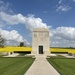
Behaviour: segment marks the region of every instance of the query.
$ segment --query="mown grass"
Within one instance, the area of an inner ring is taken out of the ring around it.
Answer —
[[[20,57],[10,58],[5,57],[7,58],[2,57],[4,58],[0,57],[0,75],[24,75],[24,74],[28,69],[31,65],[33,63],[34,59],[29,57],[22,57],[18,58]]]
[[[75,75],[75,59],[70,58],[72,59],[68,58],[48,58],[47,61],[48,59],[49,63],[51,63],[54,68],[62,75]]]

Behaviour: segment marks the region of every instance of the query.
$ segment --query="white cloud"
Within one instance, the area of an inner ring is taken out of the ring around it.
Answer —
[[[67,40],[75,40],[75,28],[71,27],[58,27],[56,30],[56,31],[55,35],[57,32],[57,36],[61,37]]]
[[[7,3],[2,2],[4,1],[0,1],[0,19],[5,23],[9,25],[16,25],[22,23],[20,24],[25,24],[26,28],[29,28],[27,29],[31,30],[35,28],[41,28],[39,27],[49,28],[46,23],[43,23],[41,18],[35,18],[34,15],[24,16],[23,15],[19,13],[20,14],[13,14],[13,12],[10,8],[9,9],[10,3],[7,2]],[[11,13],[9,12],[12,11]]]
[[[41,18],[35,18],[34,15],[23,16],[21,13],[17,14],[13,14],[13,11],[9,8],[10,4],[9,2],[5,3],[2,1],[0,1],[0,19],[6,23],[7,24],[12,25],[16,25],[22,23],[20,24],[25,24],[26,27],[30,30],[34,29],[35,28],[41,28],[39,27],[49,28],[46,23],[43,23]],[[11,13],[9,12],[12,11]]]
[[[0,33],[1,31],[2,36],[6,38],[6,40],[15,40],[19,42],[22,42],[23,41],[23,37],[15,30],[9,31],[0,29]]]
[[[72,9],[71,8],[71,7],[67,5],[68,6],[64,5],[61,5],[57,7],[56,11],[61,11],[59,12],[63,11],[61,12],[66,12]]]
[[[21,18],[23,18],[21,14],[17,14],[17,15],[11,15],[4,12],[0,12],[0,17],[2,20],[5,21],[7,24],[14,25],[16,24],[22,23],[22,21],[24,21],[24,19]],[[24,22],[23,23],[24,23]]]
[[[26,27],[30,30],[31,30],[35,28],[47,28],[48,30],[48,28],[47,24],[42,22],[42,19],[38,18],[36,18],[33,16],[28,16],[30,17],[26,17],[25,22]]]
[[[70,46],[75,47],[75,28],[71,27],[57,27],[59,28],[53,29],[50,31],[52,35],[50,41],[51,39],[51,46],[56,46],[59,47],[57,46],[66,47],[72,47]]]
[[[36,18],[32,15],[28,16],[27,17],[22,15],[22,14],[11,15],[4,12],[0,12],[0,18],[8,24],[11,25],[15,25],[21,23],[21,24],[25,24],[26,27],[30,30],[31,30],[35,28],[39,28],[43,27],[48,29],[48,27],[46,23],[43,23],[41,18]]]
[[[26,39],[24,40],[22,36],[15,30],[9,31],[0,29],[0,32],[3,38],[4,37],[5,38],[8,45],[18,45],[20,41],[21,42],[25,42],[26,45],[30,44],[29,43]]]

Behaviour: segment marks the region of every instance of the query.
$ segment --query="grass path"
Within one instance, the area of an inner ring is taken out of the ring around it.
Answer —
[[[33,62],[35,60],[32,58],[28,58],[20,57],[22,58],[17,57],[15,58],[0,58],[0,75],[22,75],[26,72]]]
[[[47,59],[57,70],[61,75],[75,75],[75,59],[63,58],[50,58],[48,59]]]

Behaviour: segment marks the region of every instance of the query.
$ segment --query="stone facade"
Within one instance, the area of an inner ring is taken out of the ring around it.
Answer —
[[[49,45],[50,47],[49,42],[49,31],[47,29],[43,28],[38,28],[34,30],[33,29],[32,36],[32,52],[30,53],[35,54],[50,54],[50,50]]]

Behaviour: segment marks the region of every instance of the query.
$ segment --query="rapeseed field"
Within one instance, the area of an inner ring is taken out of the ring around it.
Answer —
[[[27,51],[25,52],[30,51],[31,52],[32,51],[32,47],[11,47],[7,46],[9,47],[0,48],[0,52],[8,52],[21,51]],[[64,52],[71,53],[75,53],[75,49],[65,48],[50,48],[50,52]]]
[[[21,51],[32,51],[32,48],[30,47],[3,47],[5,48],[0,48],[0,52],[8,52]]]

